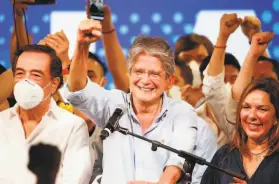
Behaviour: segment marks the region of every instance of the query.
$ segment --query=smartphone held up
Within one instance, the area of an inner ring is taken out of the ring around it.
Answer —
[[[104,18],[104,5],[103,0],[88,0],[89,6],[89,7],[90,18],[97,20],[103,20]]]

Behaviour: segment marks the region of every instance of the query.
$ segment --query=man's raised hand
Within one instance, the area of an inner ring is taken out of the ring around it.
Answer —
[[[95,42],[101,38],[102,32],[101,34],[102,26],[100,22],[100,21],[95,20],[91,19],[86,19],[88,20],[84,20],[79,24],[77,36],[77,44],[84,45],[84,46],[88,46],[92,43]]]
[[[224,14],[221,19],[220,22],[220,29],[219,36],[221,36],[226,39],[228,39],[231,34],[237,29],[242,22],[242,19],[237,17],[237,14],[233,13],[235,14]]]

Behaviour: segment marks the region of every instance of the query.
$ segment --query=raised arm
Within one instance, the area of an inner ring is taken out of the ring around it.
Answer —
[[[50,47],[55,50],[57,55],[60,59],[62,62],[62,68],[64,69],[68,67],[70,63],[70,61],[68,53],[69,47],[69,43],[68,39],[63,30],[59,31],[61,32],[57,32],[54,34],[48,34],[47,37],[46,37],[37,44],[40,44],[45,45]]]
[[[130,91],[129,90],[129,83],[128,72],[126,68],[126,59],[121,47],[121,46],[118,40],[116,31],[111,19],[111,12],[108,6],[104,5],[104,15],[105,13],[104,21],[102,21],[103,42],[104,44],[105,53],[108,65],[108,67],[113,77],[116,88],[126,92]]]
[[[26,32],[23,20],[23,11],[27,9],[27,5],[21,4],[15,4],[15,10],[14,14],[15,18],[15,22],[16,26],[14,27],[10,41],[10,56],[11,66],[13,62],[14,53],[17,49],[17,42],[19,47],[19,48],[24,46],[28,44],[28,41]],[[0,77],[0,80],[1,86],[6,86],[0,92],[0,103],[8,98],[11,93],[12,93],[13,89],[13,74],[12,69],[8,69],[7,71],[3,73]],[[31,44],[32,40],[30,34],[29,37],[29,41]],[[13,7],[13,2],[12,5]]]
[[[24,11],[29,7],[25,4],[16,3],[15,5],[15,9],[14,16],[15,17],[14,22],[15,25],[13,30],[12,35],[10,42],[10,58],[12,62],[14,53],[17,49],[17,44],[19,48],[20,48],[28,44],[31,44],[32,42],[32,38],[29,34],[27,38],[27,33],[25,27],[23,17],[24,19]],[[31,2],[35,0],[27,0],[27,1]],[[12,7],[13,5],[13,0],[12,2]]]
[[[238,19],[236,14],[224,14],[221,19],[220,22],[220,29],[218,37],[213,52],[212,56],[209,63],[207,71],[209,76],[216,76],[222,72],[224,68],[225,52],[226,46],[230,35],[238,28],[242,21],[239,17]]]
[[[0,75],[0,86],[4,87],[0,90],[0,103],[1,103],[7,99],[11,93],[12,93],[14,84],[13,79],[13,73],[11,69],[10,69],[6,71]]]
[[[231,92],[228,95],[225,88],[224,79],[224,71],[225,51],[226,45],[230,35],[234,32],[241,23],[241,19],[237,18],[237,14],[224,14],[220,21],[220,29],[218,38],[212,55],[209,64],[207,68],[204,72],[203,87],[203,92],[207,99],[207,102],[211,107],[217,120],[218,125],[229,139],[232,138],[234,131],[234,125],[227,123],[226,112],[226,108],[229,104],[231,110],[235,110],[237,105],[233,103],[227,104],[226,101],[228,96],[230,96]]]
[[[27,37],[24,25],[23,18],[23,9],[27,9],[27,5],[19,4],[15,4],[15,15],[14,13],[15,19],[16,29],[13,29],[12,35],[10,41],[10,57],[11,65],[12,65],[14,53],[17,49],[17,43],[19,43],[19,47],[21,47],[28,44],[27,39]],[[1,89],[0,92],[0,105],[2,110],[6,109],[8,102],[7,104],[7,99],[12,93],[14,85],[13,80],[13,74],[12,69],[8,69],[8,70],[1,74],[0,77],[0,84],[1,86],[5,86],[5,88]]]
[[[15,23],[16,25],[13,30],[13,34],[12,35],[16,36],[15,38],[17,39],[19,46],[20,47],[21,47],[28,44],[28,40],[27,33],[25,27],[23,18],[24,14],[24,12],[27,8],[27,5],[25,4],[15,4],[15,15],[14,13],[15,19]],[[30,43],[30,40],[29,41]]]
[[[241,25],[241,28],[244,35],[248,38],[249,42],[250,43],[251,43],[253,35],[261,32],[261,26],[262,28],[261,22],[257,17],[253,16],[245,16],[245,17]],[[262,55],[269,57],[269,56],[266,49]]]
[[[239,73],[235,82],[232,87],[232,96],[234,100],[239,101],[240,97],[242,93],[246,87],[251,81],[253,74],[253,72],[259,56],[261,56],[266,49],[269,43],[273,38],[274,37],[274,33],[268,32],[263,32],[261,33],[257,33],[253,36],[250,48],[246,57],[242,65],[242,67]]]
[[[101,29],[102,27],[100,22],[95,20],[89,19],[81,22],[78,29],[76,46],[70,69],[70,73],[68,79],[68,86],[70,91],[72,92],[81,90],[86,87],[87,79],[87,61],[90,43],[97,41],[101,36]]]

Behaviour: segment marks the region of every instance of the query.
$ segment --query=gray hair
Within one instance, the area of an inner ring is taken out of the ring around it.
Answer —
[[[136,38],[129,51],[129,54],[127,64],[127,68],[130,73],[132,71],[131,70],[137,58],[140,54],[145,54],[156,57],[162,62],[163,66],[164,69],[168,77],[172,75],[175,69],[175,65],[173,52],[167,42],[162,38],[157,37],[139,36],[140,37]]]

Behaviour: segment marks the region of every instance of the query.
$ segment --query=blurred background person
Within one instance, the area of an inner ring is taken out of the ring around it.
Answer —
[[[188,65],[189,65],[192,71],[194,78],[192,86],[195,88],[199,88],[201,84],[201,78],[199,70],[199,67],[203,60],[209,55],[213,52],[213,45],[210,40],[206,37],[202,35],[194,34],[189,34],[191,35],[187,35],[181,36],[175,44],[174,50],[175,58],[176,62],[183,62]]]
[[[40,143],[41,144],[31,146],[30,150],[29,151],[29,159],[28,168],[37,176],[37,180],[36,184],[55,184],[56,178],[58,172],[60,167],[61,157],[61,153],[59,149],[57,147]]]

